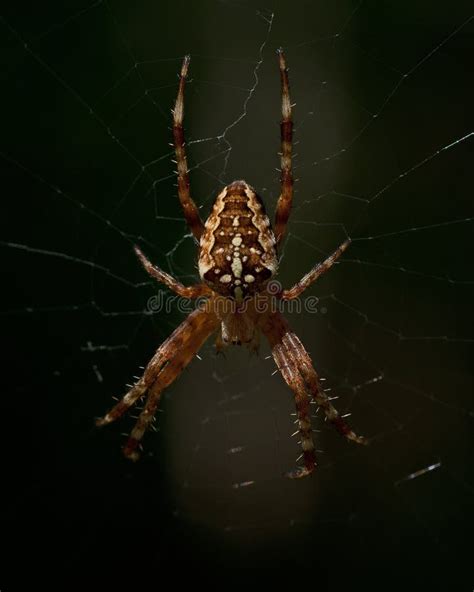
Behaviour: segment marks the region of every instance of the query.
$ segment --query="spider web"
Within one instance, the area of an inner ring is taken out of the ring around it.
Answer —
[[[210,557],[218,544],[223,565],[233,565],[244,549],[258,551],[259,564],[303,565],[309,551],[323,573],[340,564],[390,563],[387,558],[402,552],[402,573],[442,574],[431,568],[438,563],[462,577],[465,566],[458,548],[467,542],[472,508],[472,376],[468,365],[474,339],[470,322],[474,279],[467,261],[473,222],[471,168],[473,137],[469,58],[474,22],[467,4],[393,6],[337,0],[330,8],[297,1],[258,9],[246,2],[164,3],[129,4],[100,0],[7,10],[2,17],[4,127],[1,150],[7,215],[3,217],[2,243],[6,278],[2,311],[8,349],[5,359],[11,384],[8,394],[9,424],[17,453],[6,462],[16,482],[4,519],[14,533],[25,523],[31,532],[47,524],[73,534],[74,544],[60,555],[65,565],[102,561],[105,552],[99,543],[86,555],[89,536],[100,520],[112,559],[121,545],[108,539],[110,532],[159,532],[147,554],[172,553],[182,544],[200,559]],[[315,422],[319,466],[312,478],[296,483],[282,478],[300,452],[292,433],[293,400],[264,345],[259,358],[233,347],[222,359],[213,355],[212,339],[163,398],[156,434],[146,436],[144,461],[132,467],[120,458],[119,449],[132,418],[99,432],[92,428],[92,420],[109,408],[112,395],[121,396],[155,349],[185,316],[166,291],[148,281],[130,248],[138,242],[152,260],[187,284],[197,281],[196,246],[178,208],[169,122],[182,55],[191,53],[191,73],[186,92],[186,130],[192,192],[205,218],[219,188],[237,178],[245,178],[261,195],[272,213],[278,196],[279,80],[274,50],[281,45],[286,49],[296,124],[296,192],[288,236],[281,254],[280,281],[288,287],[350,235],[353,243],[341,261],[307,293],[317,297],[316,311],[288,315],[340,409],[372,444],[361,450],[343,441],[317,416]],[[152,307],[157,298],[170,305],[168,312]],[[241,567],[256,564],[257,559],[239,559]]]

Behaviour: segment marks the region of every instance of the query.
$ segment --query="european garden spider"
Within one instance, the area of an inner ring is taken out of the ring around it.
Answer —
[[[333,406],[325,393],[307,352],[282,315],[272,304],[275,299],[284,301],[296,298],[333,265],[350,244],[350,239],[346,240],[323,262],[318,264],[290,289],[271,293],[269,280],[276,274],[278,267],[277,247],[283,239],[291,210],[293,191],[292,160],[292,106],[290,101],[288,73],[284,54],[281,48],[278,52],[282,94],[281,150],[281,193],[277,203],[274,232],[265,211],[262,200],[245,181],[235,181],[223,189],[216,198],[211,214],[204,225],[190,193],[183,127],[184,90],[190,59],[187,55],[181,66],[179,87],[173,115],[173,134],[177,165],[178,193],[186,221],[199,245],[199,271],[202,283],[187,287],[151,263],[137,246],[135,252],[148,274],[187,300],[200,298],[200,304],[157,350],[141,377],[127,393],[97,424],[101,426],[115,421],[140,399],[147,394],[146,402],[123,449],[124,455],[131,460],[139,459],[140,441],[153,419],[163,392],[181,373],[211,334],[217,333],[216,346],[219,350],[230,344],[244,344],[251,349],[256,349],[261,332],[268,339],[274,359],[287,384],[294,391],[298,429],[301,439],[303,465],[286,474],[293,479],[311,474],[316,464],[309,409],[311,399],[324,410],[326,417],[344,437],[357,443],[366,444],[365,438],[356,435]]]

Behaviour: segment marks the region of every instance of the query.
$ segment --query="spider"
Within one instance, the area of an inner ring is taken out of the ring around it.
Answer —
[[[281,313],[270,304],[273,297],[287,302],[298,297],[336,262],[350,244],[350,239],[345,240],[327,259],[317,265],[290,289],[271,294],[270,281],[278,271],[277,249],[284,237],[291,210],[293,194],[292,153],[293,126],[288,73],[284,52],[278,49],[282,103],[281,140],[281,192],[276,206],[275,225],[273,230],[261,199],[250,185],[242,180],[232,182],[217,195],[211,214],[203,225],[197,206],[191,197],[183,127],[184,105],[184,91],[190,60],[186,55],[180,71],[178,94],[173,112],[173,135],[177,166],[178,194],[187,224],[199,245],[199,271],[201,283],[187,287],[149,261],[137,245],[135,251],[147,273],[183,298],[200,300],[200,304],[159,347],[139,379],[124,396],[104,417],[97,420],[97,425],[102,426],[117,420],[138,401],[146,396],[145,404],[123,448],[124,456],[135,461],[140,457],[141,441],[157,410],[162,393],[180,374],[211,335],[216,333],[216,347],[219,352],[229,344],[246,346],[253,350],[257,350],[260,333],[267,338],[279,371],[294,394],[298,429],[302,450],[303,463],[285,475],[291,478],[300,478],[312,473],[317,463],[311,425],[310,406],[311,400],[322,408],[328,421],[347,439],[360,444],[367,443],[366,439],[355,434],[331,403],[322,386],[308,353]]]

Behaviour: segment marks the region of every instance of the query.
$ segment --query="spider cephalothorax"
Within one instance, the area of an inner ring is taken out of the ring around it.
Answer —
[[[194,236],[200,242],[199,271],[202,283],[186,287],[150,262],[137,246],[135,250],[145,269],[150,275],[184,298],[195,299],[202,297],[203,301],[158,349],[139,380],[126,394],[97,424],[104,425],[116,420],[140,399],[146,396],[144,407],[124,447],[124,455],[133,460],[138,460],[141,439],[154,418],[163,390],[172,383],[191,360],[210,335],[215,334],[217,350],[230,344],[244,345],[256,350],[260,334],[267,338],[277,367],[295,395],[297,421],[302,450],[303,465],[286,475],[293,478],[310,474],[316,465],[309,407],[312,401],[322,408],[326,417],[344,437],[357,443],[366,443],[365,439],[355,434],[333,406],[325,393],[307,352],[274,303],[274,299],[291,300],[297,297],[321,275],[330,268],[351,243],[348,238],[324,261],[316,266],[289,290],[268,290],[269,282],[278,269],[277,247],[283,238],[290,213],[293,195],[292,156],[292,133],[293,127],[287,68],[283,52],[278,50],[282,92],[281,153],[281,193],[277,203],[274,232],[262,201],[253,188],[244,181],[234,181],[219,193],[207,221],[203,224],[197,207],[190,195],[183,127],[183,106],[185,82],[189,65],[189,56],[185,57],[181,70],[178,94],[173,115],[173,133],[178,173],[178,194],[186,220]]]

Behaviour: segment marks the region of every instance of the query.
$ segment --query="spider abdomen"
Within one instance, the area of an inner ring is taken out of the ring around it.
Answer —
[[[217,197],[210,215],[205,224],[204,232],[200,239],[199,270],[202,280],[216,292],[224,296],[234,298],[239,301],[247,296],[262,290],[270,278],[276,273],[278,265],[275,237],[262,201],[253,188],[244,181],[235,181],[223,189]]]

